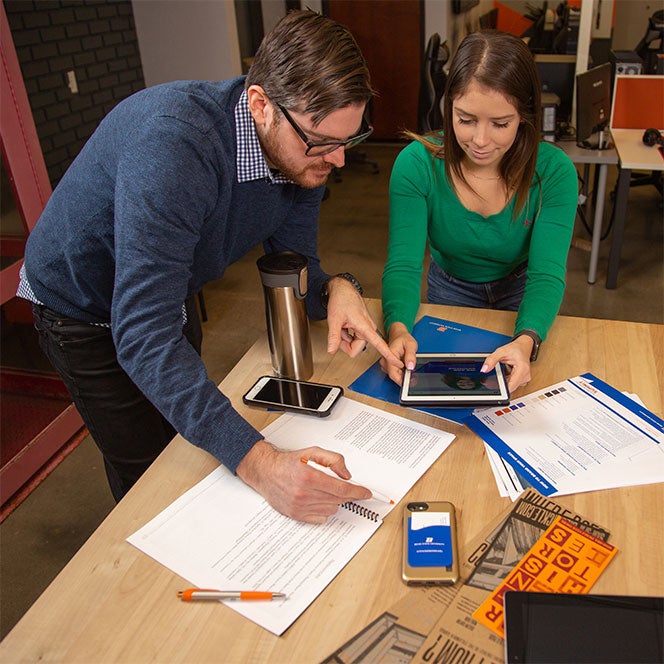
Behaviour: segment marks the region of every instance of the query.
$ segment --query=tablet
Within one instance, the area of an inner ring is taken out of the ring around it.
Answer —
[[[502,365],[497,365],[495,369],[487,373],[480,372],[488,353],[422,353],[416,355],[416,365],[414,369],[405,371],[399,400],[403,405],[453,407],[507,405],[509,401],[509,393]]]
[[[664,662],[664,597],[588,595],[511,591],[504,594],[506,660],[508,664],[564,663],[593,664]]]

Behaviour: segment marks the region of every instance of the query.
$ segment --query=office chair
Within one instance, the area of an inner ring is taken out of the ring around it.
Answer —
[[[653,186],[657,190],[661,197],[664,197],[664,171],[636,172],[632,171],[629,184],[629,187],[646,186]],[[606,237],[613,224],[615,213],[615,204],[617,196],[618,181],[609,195],[613,208],[607,231],[604,237]],[[652,149],[657,149],[660,144],[661,138],[651,143],[648,139],[648,132],[654,132],[659,134],[659,130],[649,129],[644,133],[643,142]]]
[[[632,187],[648,185],[652,185],[659,192],[660,196],[664,196],[664,172],[660,171],[652,171],[648,172],[636,173],[632,172],[629,186]],[[614,197],[615,189],[611,196]]]
[[[648,19],[648,26],[645,34],[634,50],[643,61],[645,67],[644,74],[653,74],[662,73],[657,71],[657,64],[658,56],[664,56],[664,10],[658,10]],[[653,48],[650,46],[659,39],[659,48]]]
[[[443,69],[449,58],[450,52],[446,41],[441,45],[439,33],[435,33],[430,37],[425,50],[418,101],[418,132],[423,133],[442,128],[442,116],[440,105],[446,84],[447,76]]]
[[[529,50],[533,53],[549,53],[553,52],[552,44],[554,35],[553,30],[553,26],[549,25],[551,12],[548,9],[548,0],[544,0],[541,7],[536,7],[529,3],[526,5],[528,12],[524,14],[524,17],[532,21],[532,25],[519,37],[523,38],[528,38],[528,44]]]

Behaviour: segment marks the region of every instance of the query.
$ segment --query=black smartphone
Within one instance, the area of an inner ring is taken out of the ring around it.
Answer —
[[[262,376],[243,397],[243,402],[248,405],[309,414],[324,417],[329,415],[334,405],[343,394],[343,387],[305,381],[301,381],[271,376]]]

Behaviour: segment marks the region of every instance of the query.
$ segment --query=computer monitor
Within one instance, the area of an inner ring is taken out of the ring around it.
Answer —
[[[572,123],[572,109],[576,70],[576,56],[564,54],[535,54],[534,58],[539,75],[542,92],[554,93],[560,98],[560,104],[557,111],[557,123]]]
[[[594,149],[600,149],[608,147],[603,130],[608,126],[611,112],[611,85],[612,67],[611,63],[606,63],[577,75],[576,79],[577,89],[576,106],[577,110],[576,127],[576,139],[579,146]]]

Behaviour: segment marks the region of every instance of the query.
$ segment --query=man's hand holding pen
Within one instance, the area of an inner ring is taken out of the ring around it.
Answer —
[[[238,466],[237,475],[247,484],[263,495],[270,505],[286,516],[309,523],[325,523],[328,517],[336,512],[340,504],[350,501],[366,500],[373,497],[369,489],[344,480],[349,480],[351,476],[346,466],[342,455],[316,446],[294,451],[283,451],[276,448],[267,441],[263,440],[256,443]],[[302,463],[301,458],[309,459],[333,471],[338,479],[312,467],[306,463]]]
[[[323,472],[332,477],[337,477],[337,475],[327,466],[322,465],[304,456],[301,457],[301,461],[320,472]],[[387,504],[394,504],[394,501],[385,495],[373,489],[370,489],[371,493],[371,498]],[[353,484],[357,484],[348,479],[347,481]]]

